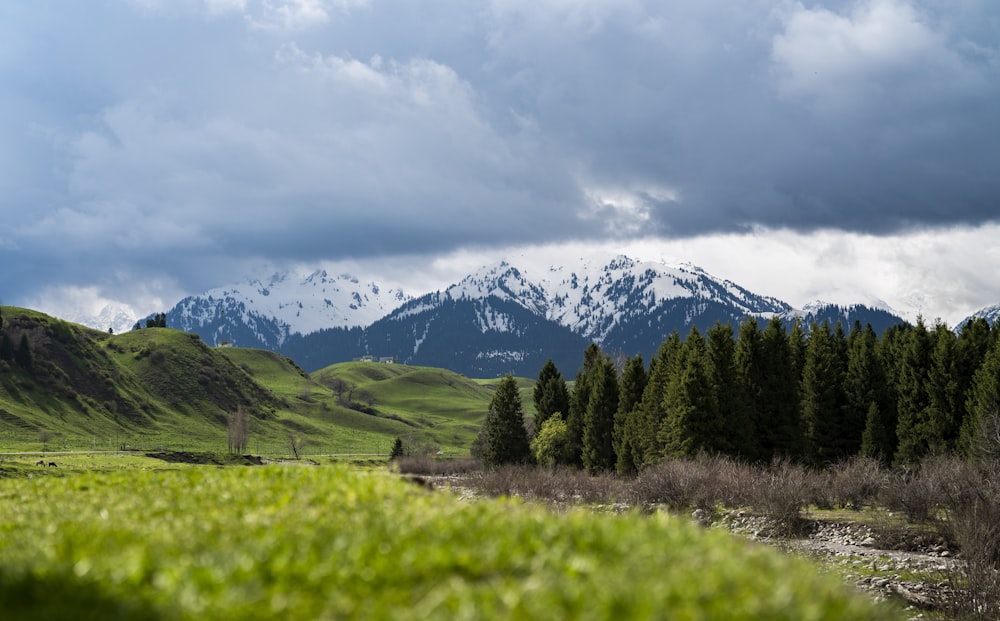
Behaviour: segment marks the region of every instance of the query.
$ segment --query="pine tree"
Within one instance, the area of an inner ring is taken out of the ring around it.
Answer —
[[[843,446],[844,435],[846,431],[843,418],[843,409],[845,398],[843,392],[843,370],[838,352],[837,338],[831,331],[828,322],[819,325],[813,324],[808,339],[800,389],[801,418],[806,461],[816,465],[827,465],[847,456]]]
[[[792,368],[792,373],[794,377],[801,378],[805,365],[806,361],[808,338],[803,327],[801,318],[797,317],[793,320],[791,329],[789,333],[788,338]]]
[[[596,344],[591,343],[584,352],[584,361],[582,370],[577,374],[570,400],[569,410],[566,420],[569,438],[569,450],[573,456],[573,465],[582,466],[584,422],[587,408],[589,404],[592,382],[600,361],[607,357]]]
[[[679,372],[670,377],[664,397],[664,408],[666,415],[659,433],[660,442],[663,447],[665,457],[692,457],[701,452],[717,453],[721,451],[721,441],[724,435],[723,425],[711,376],[710,364],[704,339],[697,328],[693,328],[687,339],[678,364]]]
[[[662,448],[658,439],[658,433],[665,415],[663,407],[663,399],[669,379],[677,370],[677,363],[683,344],[678,333],[674,331],[661,345],[650,365],[647,382],[641,401],[636,407],[635,430],[632,441],[633,461],[639,468],[658,462],[662,457]]]
[[[569,411],[569,393],[565,381],[553,361],[549,359],[541,369],[533,393],[533,397],[535,408],[535,429],[537,433],[548,418],[558,412],[565,416]]]
[[[14,360],[22,369],[30,369],[33,363],[32,354],[28,338],[26,333],[22,333],[19,344],[14,353]]]
[[[488,467],[506,464],[527,463],[530,459],[530,449],[526,430],[524,425],[523,408],[516,380],[511,375],[507,375],[500,382],[490,403],[489,411],[481,429],[478,440],[481,452],[479,457],[484,465]]]
[[[971,457],[995,461],[1000,460],[1000,341],[994,340],[981,365],[975,374],[968,394],[967,413],[961,432],[961,447],[964,453]]]
[[[620,474],[631,474],[637,472],[633,447],[639,431],[639,407],[648,379],[641,354],[628,359],[624,367],[619,388],[619,400],[617,410],[615,414],[613,438],[616,457],[616,471]]]
[[[894,462],[898,464],[910,464],[919,462],[930,450],[928,439],[928,408],[930,400],[928,392],[932,345],[930,337],[922,318],[918,318],[917,325],[908,331],[900,349],[901,355],[898,373],[897,410],[898,414],[897,429],[898,446]]]
[[[617,372],[611,360],[605,356],[600,359],[590,382],[590,394],[584,420],[582,462],[585,469],[591,473],[603,472],[614,469],[617,461],[614,449],[613,435],[615,414],[619,401]]]
[[[14,360],[14,347],[7,332],[3,332],[0,336],[0,360],[10,362]]]
[[[760,380],[759,405],[761,416],[756,430],[760,438],[763,458],[768,461],[776,457],[796,458],[801,454],[802,444],[799,415],[798,384],[800,379],[795,373],[795,368],[792,362],[792,353],[787,334],[780,318],[773,316],[761,336]]]
[[[735,358],[735,343],[732,325],[717,322],[707,333],[707,346],[713,389],[717,396],[719,412],[723,422],[723,431],[720,440],[720,449],[723,453],[737,457],[747,457],[752,450],[752,426],[741,393]]]
[[[951,452],[956,448],[964,409],[964,397],[960,388],[957,364],[957,339],[955,333],[942,323],[938,322],[930,336],[932,347],[930,355],[928,374],[928,403],[926,417],[928,426],[926,431],[928,451],[933,454],[942,454]]]
[[[770,460],[770,456],[766,455],[762,440],[763,410],[762,397],[763,369],[762,365],[763,347],[761,335],[756,319],[751,317],[742,323],[738,333],[734,357],[738,382],[738,396],[745,405],[745,411],[750,422],[751,432],[748,437],[747,450],[747,458],[753,460]]]
[[[405,452],[403,442],[401,438],[397,437],[394,442],[393,446],[392,446],[389,459],[392,461],[404,456]]]
[[[896,425],[894,404],[890,394],[885,366],[879,353],[878,337],[869,323],[863,330],[857,323],[848,338],[848,362],[844,380],[845,402],[845,427],[852,430],[861,425],[860,454],[877,458],[887,464],[891,463],[896,447],[895,429]]]
[[[989,323],[983,317],[969,321],[963,326],[957,340],[954,355],[955,393],[955,427],[958,432],[958,437],[955,442],[956,451],[966,452],[967,446],[964,442],[963,430],[969,414],[969,404],[972,394],[975,375],[983,364],[993,342]]]

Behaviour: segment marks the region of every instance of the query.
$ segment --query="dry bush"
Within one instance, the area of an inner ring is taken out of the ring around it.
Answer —
[[[893,471],[887,476],[887,482],[881,494],[881,504],[891,511],[899,511],[905,514],[911,521],[927,523],[931,521],[936,507],[939,506],[941,497],[937,490],[930,486],[930,480],[926,477],[922,477],[919,469],[906,468]]]
[[[723,480],[720,475],[728,461],[724,457],[700,456],[694,459],[667,460],[647,467],[630,483],[630,498],[633,503],[641,505],[661,504],[675,510],[693,508],[712,510],[720,503],[724,502]]]
[[[490,496],[517,496],[530,499],[562,503],[595,503],[614,502],[623,496],[622,483],[611,474],[591,475],[581,470],[567,467],[537,467],[525,465],[508,465],[491,469],[474,472],[466,479],[466,483],[480,492]]]
[[[820,475],[804,466],[793,462],[787,458],[776,458],[769,466],[760,468],[756,477],[750,481],[747,491],[748,504],[757,512],[764,514],[776,523],[780,528],[789,532],[796,532],[805,526],[801,511],[822,496],[824,481]]]
[[[396,470],[402,474],[412,474],[438,476],[446,476],[464,474],[476,470],[479,466],[478,462],[471,458],[442,459],[431,455],[422,454],[418,455],[400,456],[393,462]]]
[[[955,595],[954,608],[959,615],[975,619],[1000,619],[1000,496],[988,488],[973,500],[950,510],[950,525],[951,533],[960,549],[963,563],[953,567],[951,579]]]
[[[843,461],[834,465],[829,471],[830,485],[830,505],[853,509],[858,509],[876,504],[880,498],[889,480],[889,474],[878,460],[870,457],[855,457]]]

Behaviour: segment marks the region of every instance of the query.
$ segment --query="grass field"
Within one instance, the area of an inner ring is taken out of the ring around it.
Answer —
[[[558,513],[508,500],[462,501],[449,493],[431,492],[402,481],[385,471],[342,466],[162,467],[148,463],[127,468],[67,469],[57,474],[20,472],[0,482],[0,610],[10,619],[750,619],[894,619],[895,611],[879,607],[802,562],[666,515],[596,515],[584,509]]]
[[[29,367],[0,360],[0,453],[134,449],[214,452],[228,450],[227,423],[238,409],[248,413],[252,422],[248,451],[269,456],[389,453],[396,437],[421,450],[458,455],[467,454],[492,396],[491,387],[442,369],[368,363],[342,363],[308,375],[290,359],[264,350],[210,347],[193,334],[165,328],[150,328],[114,335],[90,329],[26,309],[3,307],[4,334],[16,341],[23,335],[30,341],[33,361]]]

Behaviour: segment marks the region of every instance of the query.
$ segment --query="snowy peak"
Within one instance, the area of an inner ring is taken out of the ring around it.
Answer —
[[[528,280],[521,270],[502,260],[498,265],[484,267],[447,289],[447,295],[452,299],[465,299],[476,300],[494,297],[507,301],[513,301],[536,314],[544,315],[548,305],[546,293],[542,288]]]
[[[680,301],[697,305],[711,302],[728,306],[738,315],[766,315],[781,312],[789,307],[776,299],[756,295],[730,282],[716,278],[693,266],[671,266],[664,263],[636,261],[620,254],[602,265],[588,261],[582,262],[579,270],[568,273],[563,269],[550,269],[549,274],[552,279],[544,285],[551,295],[550,318],[597,342],[602,342],[610,333],[624,324],[654,313]],[[688,323],[694,319],[698,309],[692,309]]]
[[[996,325],[1000,320],[1000,304],[996,305],[990,306],[981,309],[961,321],[956,327],[956,329],[960,329],[964,326],[971,320],[982,318],[992,325]]]
[[[374,282],[365,283],[351,274],[330,275],[326,270],[319,269],[308,273],[278,272],[265,279],[249,279],[241,284],[213,289],[200,296],[193,296],[181,301],[168,315],[173,326],[193,331],[213,325],[225,323],[224,316],[245,326],[253,326],[252,333],[266,346],[280,345],[289,334],[306,334],[333,327],[361,327],[369,325],[394,310],[409,299],[403,291],[381,288]]]

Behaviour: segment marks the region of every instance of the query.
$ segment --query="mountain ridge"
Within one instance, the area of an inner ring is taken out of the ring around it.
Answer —
[[[322,270],[301,274],[279,273],[266,280],[249,279],[238,287],[220,287],[200,296],[188,296],[166,313],[169,326],[199,334],[206,342],[269,349],[293,358],[309,370],[361,357],[389,358],[406,364],[438,366],[479,377],[508,373],[534,375],[549,357],[574,370],[584,347],[593,341],[609,351],[650,358],[671,331],[686,335],[693,326],[704,331],[717,322],[739,324],[747,318],[817,321],[872,323],[879,332],[903,319],[890,311],[863,306],[812,305],[802,311],[777,298],[756,293],[690,264],[670,265],[617,255],[602,259],[583,259],[543,270],[536,276],[504,259],[483,266],[442,290],[416,297],[344,274],[333,276]]]

